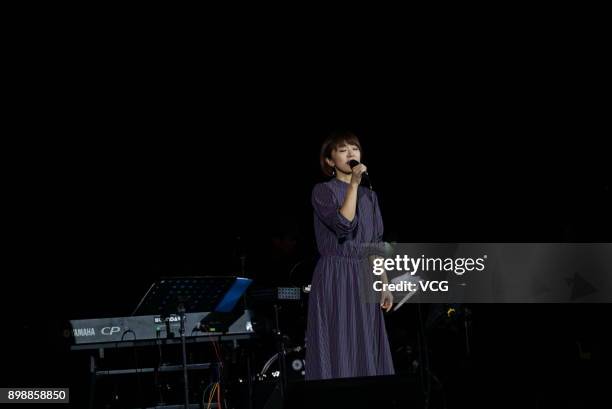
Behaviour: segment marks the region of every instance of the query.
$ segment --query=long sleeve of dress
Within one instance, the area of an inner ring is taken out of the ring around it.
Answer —
[[[316,216],[329,228],[335,233],[337,237],[342,238],[347,236],[354,231],[358,224],[358,214],[356,213],[352,221],[350,221],[340,213],[340,209],[341,205],[329,187],[324,184],[319,184],[314,187],[312,194],[312,203]]]
[[[369,255],[373,255],[383,257],[385,256],[385,244],[383,241],[384,226],[379,205],[378,198],[375,192],[371,192],[372,196],[373,214],[372,218],[374,218],[372,222],[373,226],[372,241],[368,245],[368,251]]]

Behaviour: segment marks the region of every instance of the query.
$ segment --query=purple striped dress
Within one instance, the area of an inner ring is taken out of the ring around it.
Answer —
[[[382,242],[383,224],[376,195],[371,199],[369,189],[362,187],[358,188],[357,210],[355,218],[350,222],[339,213],[349,184],[334,178],[328,182],[317,184],[312,191],[312,202],[314,209],[314,227],[320,258],[314,271],[308,307],[308,318],[306,334],[306,380],[385,375],[395,374],[382,313],[379,303],[366,303],[360,296],[364,284],[359,269],[364,260],[363,244]]]

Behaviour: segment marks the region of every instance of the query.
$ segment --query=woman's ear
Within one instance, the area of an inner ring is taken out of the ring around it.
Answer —
[[[325,159],[325,160],[328,165],[329,166],[333,168],[335,167],[335,165],[334,161],[328,158]]]

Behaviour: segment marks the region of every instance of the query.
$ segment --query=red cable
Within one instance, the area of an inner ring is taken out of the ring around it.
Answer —
[[[221,368],[223,368],[223,363],[221,357],[220,345],[218,347],[216,341],[212,341],[215,352],[216,355]]]

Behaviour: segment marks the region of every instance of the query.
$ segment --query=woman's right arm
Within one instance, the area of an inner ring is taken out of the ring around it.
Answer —
[[[364,164],[359,164],[352,169],[352,174],[350,183],[343,203],[340,209],[340,213],[348,220],[351,221],[355,218],[357,202],[357,194],[359,185],[360,185],[363,173],[367,171],[367,169]]]
[[[344,201],[340,209],[340,213],[348,220],[351,221],[355,218],[356,212],[358,186],[355,186],[351,183],[348,188],[345,196]]]

